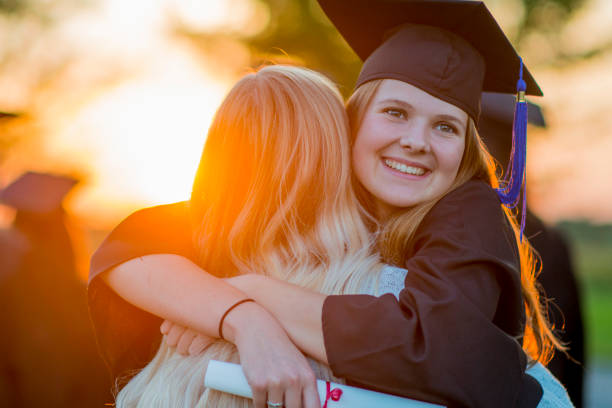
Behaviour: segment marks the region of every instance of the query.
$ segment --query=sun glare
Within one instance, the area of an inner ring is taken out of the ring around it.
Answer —
[[[169,0],[152,0],[144,8],[142,3],[111,0],[98,3],[96,7],[71,18],[59,30],[65,38],[69,38],[73,47],[81,50],[82,59],[108,61],[108,71],[117,70],[121,77],[77,104],[58,102],[49,124],[45,143],[50,156],[66,160],[88,170],[90,178],[73,204],[73,210],[90,218],[104,218],[114,222],[136,206],[159,204],[188,199],[208,127],[216,109],[231,84],[228,78],[217,79],[207,71],[206,61],[185,43],[172,37],[168,20],[179,18],[191,26],[218,28],[225,18],[230,26],[247,17],[249,1],[244,0],[196,2]],[[229,19],[232,4],[240,13]]]

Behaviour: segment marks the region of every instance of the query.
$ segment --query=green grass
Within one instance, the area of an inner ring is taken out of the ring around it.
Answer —
[[[592,360],[601,360],[612,361],[612,287],[601,286],[593,282],[588,282],[584,287],[584,304],[585,324],[587,332],[587,344],[589,355]]]
[[[565,222],[560,225],[572,243],[572,250],[577,273],[581,286],[583,298],[583,306],[588,354],[591,361],[600,360],[612,361],[612,225],[594,225],[584,222],[577,222]]]

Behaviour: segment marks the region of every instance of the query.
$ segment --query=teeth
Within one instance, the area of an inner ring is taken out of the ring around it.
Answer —
[[[385,159],[384,163],[389,167],[399,171],[406,174],[416,175],[419,176],[424,174],[425,170],[421,168],[409,166],[406,165],[389,159]]]

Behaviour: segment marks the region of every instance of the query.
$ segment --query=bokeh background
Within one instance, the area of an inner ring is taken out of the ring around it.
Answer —
[[[230,86],[249,69],[270,62],[300,63],[328,74],[348,96],[361,63],[338,35],[313,0],[0,0],[0,189],[28,170],[68,175],[81,181],[65,200],[65,208],[80,228],[78,274],[85,280],[87,258],[111,227],[136,208],[187,199],[208,127],[215,110]],[[612,406],[612,181],[612,1],[604,0],[485,0],[543,88],[545,97],[532,100],[544,107],[548,129],[530,129],[528,155],[529,200],[533,211],[549,223],[558,225],[570,241],[584,303],[588,358],[587,383],[587,407]],[[10,228],[16,211],[0,205],[0,230]]]

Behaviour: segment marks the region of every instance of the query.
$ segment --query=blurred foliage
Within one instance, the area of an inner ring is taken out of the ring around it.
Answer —
[[[13,15],[17,16],[34,15],[45,18],[50,22],[56,19],[55,12],[58,8],[62,8],[67,5],[70,8],[74,8],[81,7],[96,1],[104,1],[102,0],[56,0],[52,1],[44,0],[0,0],[0,14]]]
[[[559,28],[567,21],[571,14],[584,4],[587,0],[520,0],[524,9],[524,15],[519,25],[518,42],[528,33],[532,31],[537,31],[558,32]]]
[[[344,41],[326,17],[315,0],[253,0],[262,4],[268,9],[270,18],[266,27],[257,34],[250,36],[235,35],[235,38],[248,47],[252,55],[251,65],[256,66],[263,62],[269,61],[286,60],[286,54],[309,67],[326,73],[340,85],[342,91],[346,96],[352,90],[352,86],[358,74],[361,62]],[[525,36],[534,31],[543,31],[549,33],[558,33],[560,28],[569,18],[586,0],[513,0],[522,3],[524,12],[518,26],[516,43],[520,43]],[[216,36],[226,37],[228,33],[222,32],[211,33],[194,31],[182,26],[179,31],[203,48],[207,48],[207,44],[215,40]]]
[[[31,84],[23,83],[23,89],[32,88],[23,93],[40,93],[52,83],[53,79],[59,76],[72,61],[55,49],[52,57],[38,60],[36,64],[32,63],[30,51],[35,47],[44,36],[47,29],[60,22],[70,14],[98,0],[0,0],[0,36],[5,40],[0,43],[0,75],[11,78],[17,66],[21,66],[27,72],[31,73],[29,77]],[[36,123],[37,118],[31,106],[33,101],[18,105],[19,113],[5,112],[4,110],[15,108],[4,103],[0,107],[0,167],[4,164],[10,153],[23,142],[29,140],[38,135]],[[38,48],[38,54],[45,54],[45,50]],[[24,78],[19,76],[18,81]],[[1,167],[0,170],[7,171]]]
[[[27,2],[24,0],[0,0],[0,12],[9,14],[19,12],[27,8]]]

